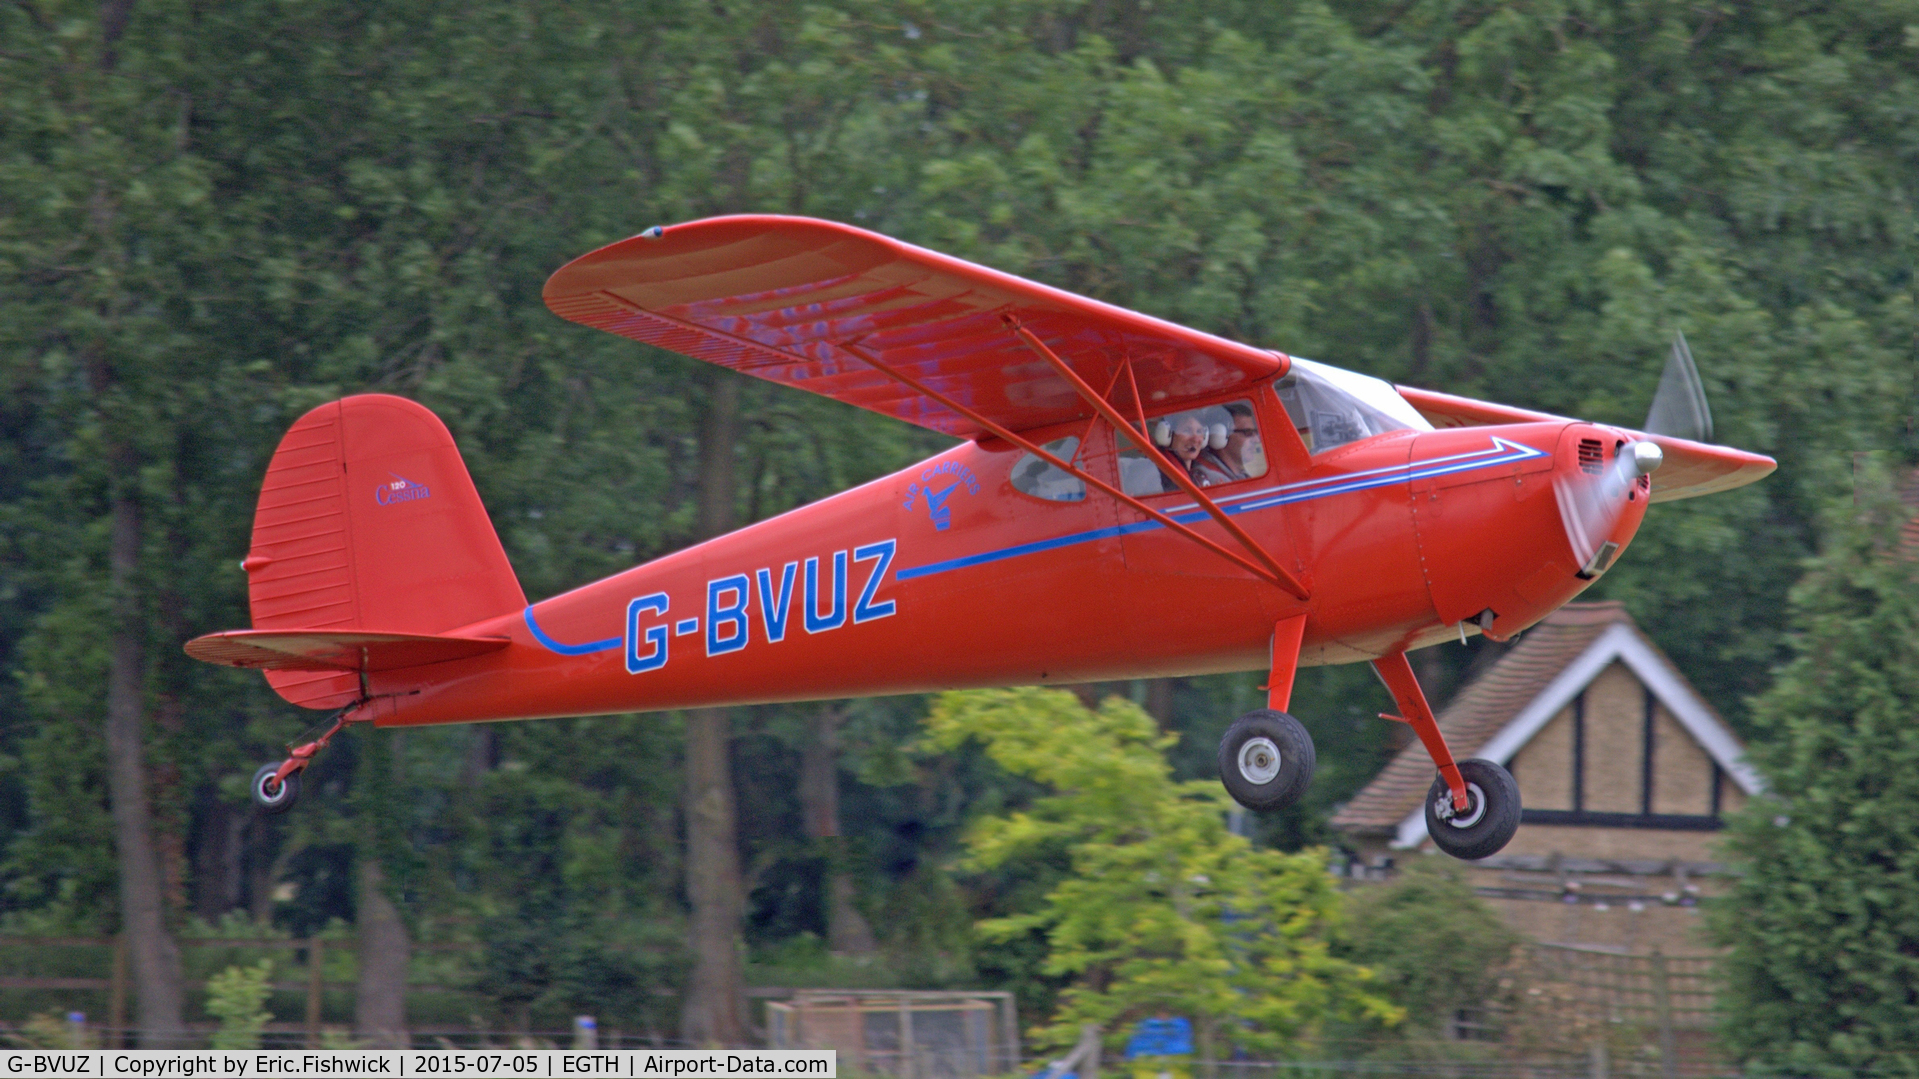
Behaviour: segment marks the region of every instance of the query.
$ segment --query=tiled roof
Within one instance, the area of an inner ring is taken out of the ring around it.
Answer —
[[[1437,715],[1438,723],[1456,757],[1470,757],[1544,691],[1551,680],[1587,650],[1607,628],[1620,622],[1633,627],[1633,621],[1619,602],[1568,603],[1529,630],[1493,666],[1458,693]],[[1435,768],[1423,745],[1415,739],[1330,820],[1334,829],[1364,835],[1392,833],[1417,806],[1435,778]]]

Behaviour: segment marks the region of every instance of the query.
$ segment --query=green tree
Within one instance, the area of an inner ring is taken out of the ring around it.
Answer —
[[[212,1039],[211,1048],[218,1050],[242,1050],[259,1048],[261,1031],[272,1016],[266,1009],[273,966],[271,958],[250,966],[233,965],[213,976],[208,983],[207,1012],[220,1023]]]
[[[999,767],[1052,789],[1022,809],[978,819],[967,838],[971,865],[990,870],[1020,859],[1063,858],[1067,870],[1033,910],[983,922],[978,929],[991,940],[1043,934],[1048,944],[1046,970],[1074,979],[1040,1037],[1053,1044],[1071,1044],[1083,1023],[1097,1024],[1109,1037],[1122,1036],[1128,1023],[1164,1011],[1192,1019],[1201,1057],[1210,1064],[1235,1046],[1280,1053],[1312,1037],[1329,1018],[1365,1016],[1394,1023],[1400,1012],[1380,994],[1368,971],[1331,953],[1342,902],[1319,850],[1290,854],[1254,847],[1225,828],[1226,799],[1215,781],[1175,782],[1163,754],[1177,739],[1160,733],[1150,715],[1118,696],[1090,711],[1067,691],[1024,689],[951,693],[940,697],[926,722],[926,746],[948,751],[976,739]]]
[[[1400,1028],[1403,1033],[1433,1039],[1448,1037],[1447,1029],[1458,1009],[1479,1007],[1495,1000],[1501,978],[1521,938],[1478,898],[1454,862],[1436,858],[1411,860],[1391,883],[1357,887],[1348,894],[1346,923],[1334,953],[1373,971],[1380,991],[1406,1010],[1407,1022]],[[1377,1038],[1380,1031],[1361,1027],[1352,1032]]]
[[[1919,712],[1919,563],[1896,532],[1910,511],[1889,499],[1867,510],[1835,514],[1825,551],[1793,593],[1794,658],[1753,708],[1766,738],[1752,750],[1773,794],[1755,800],[1732,826],[1728,848],[1744,872],[1714,913],[1717,936],[1732,949],[1723,966],[1723,1039],[1740,1059],[1802,1075],[1919,1074],[1919,965],[1913,946],[1919,923],[1919,736],[1912,721]]]

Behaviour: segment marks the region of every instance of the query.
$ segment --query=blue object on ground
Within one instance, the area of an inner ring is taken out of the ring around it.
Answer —
[[[1166,1018],[1150,1018],[1139,1021],[1124,1051],[1124,1059],[1130,1060],[1143,1056],[1162,1056],[1189,1055],[1193,1052],[1191,1023],[1188,1019],[1181,1017]]]

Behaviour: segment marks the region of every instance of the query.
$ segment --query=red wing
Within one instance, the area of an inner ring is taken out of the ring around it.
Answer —
[[[1448,428],[1543,422],[1571,422],[1570,418],[1501,404],[1395,384],[1395,390],[1437,428]]]
[[[1721,445],[1701,443],[1666,435],[1648,435],[1660,447],[1665,457],[1661,467],[1652,477],[1653,487],[1650,502],[1657,503],[1702,496],[1741,487],[1763,478],[1777,469],[1777,462],[1769,457]]]
[[[507,647],[508,638],[317,630],[242,630],[205,635],[186,643],[186,653],[205,662],[250,669],[277,671],[383,671],[481,655]]]
[[[1019,342],[1006,323],[1008,315],[1032,330],[1088,382],[1104,390],[1128,357],[1144,401],[1158,407],[1244,385],[1283,367],[1279,356],[848,226],[807,218],[758,215],[715,218],[667,227],[601,248],[562,267],[545,284],[545,302],[560,317],[836,399],[957,437],[981,434],[975,423],[878,372],[838,345],[853,345],[1005,427],[1019,431],[1090,416],[1092,412],[1058,373]]]
[[[1665,459],[1653,478],[1652,503],[1668,502],[1730,490],[1756,481],[1776,470],[1776,462],[1769,457],[1721,445],[1707,444],[1665,435],[1643,435],[1660,446]],[[1396,386],[1397,391],[1436,427],[1460,427],[1567,420],[1566,417],[1412,387]]]

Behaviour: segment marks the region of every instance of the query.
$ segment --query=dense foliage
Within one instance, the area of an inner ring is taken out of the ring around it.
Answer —
[[[0,902],[17,928],[97,932],[120,923],[101,731],[116,632],[144,645],[145,759],[169,918],[250,915],[300,934],[355,915],[355,863],[374,856],[416,936],[486,940],[483,980],[507,1020],[615,999],[633,1024],[671,1024],[646,990],[681,969],[676,719],[617,717],[350,741],[316,768],[302,812],[276,823],[250,814],[243,781],[307,723],[252,678],[186,661],[185,638],[247,622],[240,570],[259,474],[281,430],[309,406],[347,392],[382,389],[423,400],[453,428],[529,596],[545,596],[692,541],[702,365],[559,322],[538,301],[542,278],[569,257],[657,222],[751,209],[843,219],[1202,328],[1412,383],[1619,422],[1643,416],[1672,330],[1684,329],[1703,367],[1723,440],[1779,456],[1779,476],[1728,496],[1658,508],[1625,561],[1603,581],[1735,723],[1781,653],[1785,593],[1855,452],[1899,447],[1913,409],[1916,15],[1901,3],[1673,5],[1648,1],[880,0],[518,4],[21,0],[0,11],[0,666]],[[755,955],[801,955],[825,930],[819,866],[848,866],[880,932],[923,982],[985,974],[1043,987],[1030,951],[973,940],[969,913],[1044,894],[1032,879],[964,895],[939,870],[969,813],[1003,804],[1010,779],[968,753],[927,761],[902,755],[917,703],[872,701],[849,710],[841,740],[848,842],[826,849],[801,834],[793,798],[805,709],[753,709],[735,742]],[[940,442],[845,406],[747,386],[738,518],[759,518],[909,462]],[[1288,845],[1324,836],[1316,816],[1372,772],[1386,742],[1363,670],[1308,676],[1297,700],[1323,749],[1313,803],[1266,828]],[[1182,777],[1204,775],[1212,737],[1253,695],[1256,678],[1182,682],[1163,721],[1192,735],[1173,751]],[[1440,694],[1475,652],[1453,649],[1421,660]]]
[[[1733,949],[1724,973],[1725,1037],[1739,1054],[1792,1075],[1909,1075],[1919,1070],[1919,1028],[1913,1023],[1919,971],[1913,952],[1919,913],[1919,712],[1919,564],[1892,528],[1907,515],[1904,507],[1879,504],[1857,521],[1842,521],[1812,572],[1794,592],[1796,658],[1755,706],[1754,718],[1769,736],[1757,757],[1776,796],[1757,800],[1739,823],[1731,843],[1745,872],[1717,915],[1718,934]]]
[[[1121,1039],[1139,1020],[1159,1015],[1186,1016],[1194,1025],[1198,1055],[1209,1064],[1243,1049],[1263,1059],[1320,1032],[1329,1020],[1398,1022],[1404,1014],[1377,991],[1367,970],[1332,953],[1342,902],[1318,849],[1292,854],[1254,846],[1226,829],[1227,798],[1215,780],[1174,781],[1162,751],[1176,741],[1136,705],[1114,696],[1092,711],[1069,692],[1031,689],[944,694],[927,717],[927,748],[947,752],[975,739],[1004,771],[1042,783],[1050,792],[1006,814],[981,816],[966,835],[970,866],[991,871],[1022,862],[1063,863],[1062,872],[1033,910],[984,921],[979,928],[986,940],[1044,939],[1044,972],[1071,979],[1042,1038],[1064,1048],[1090,1023]]]
[[[1502,1003],[1502,978],[1511,979],[1511,961],[1521,938],[1479,899],[1454,861],[1435,857],[1412,860],[1392,883],[1351,891],[1346,926],[1335,954],[1371,970],[1381,990],[1408,1012],[1401,1035],[1415,1039],[1440,1041],[1463,1009],[1478,1009],[1489,1003]],[[1377,1033],[1354,1023],[1347,1028],[1347,1037],[1377,1038]]]

